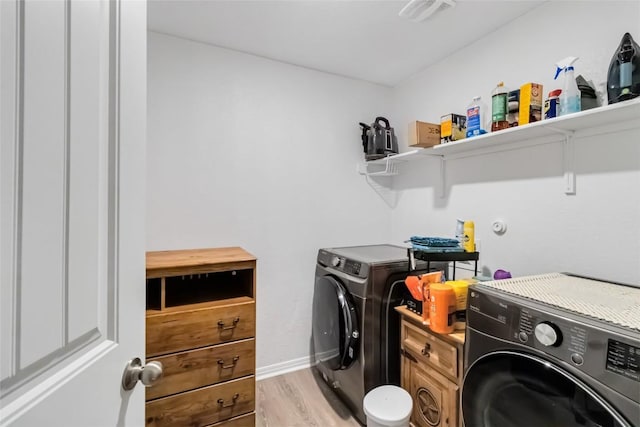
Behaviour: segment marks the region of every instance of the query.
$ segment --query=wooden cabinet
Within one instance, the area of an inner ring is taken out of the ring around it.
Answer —
[[[162,362],[164,375],[158,383],[146,389],[146,427],[206,426],[253,427],[255,423],[255,296],[256,258],[240,248],[207,249],[154,252],[147,253],[146,360]]]
[[[428,326],[423,324],[421,317],[402,307],[395,308],[402,315],[401,328],[401,386],[411,394],[414,404],[411,420],[411,424],[415,427],[462,427],[462,418],[460,412],[459,403],[463,369],[463,356],[464,332],[458,332],[448,335],[442,335],[431,332]]]

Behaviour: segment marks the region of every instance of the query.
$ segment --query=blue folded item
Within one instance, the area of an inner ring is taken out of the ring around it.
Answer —
[[[433,237],[413,236],[409,238],[412,245],[416,245],[433,248],[453,248],[460,247],[459,240],[451,238]]]
[[[463,248],[458,246],[456,247],[433,246],[429,246],[412,243],[412,246],[414,250],[425,252],[437,252],[441,253],[446,252],[464,252]]]

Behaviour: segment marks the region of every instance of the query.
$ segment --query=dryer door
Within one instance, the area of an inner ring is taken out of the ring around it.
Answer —
[[[358,318],[355,306],[350,295],[343,284],[332,276],[316,277],[313,307],[313,332],[315,361],[321,363],[333,370],[347,369],[358,356],[359,340]]]
[[[530,427],[551,426],[574,427],[584,426],[589,427],[631,427],[613,408],[585,384],[564,370],[547,361],[531,355],[508,351],[498,351],[482,357],[469,367],[463,383],[462,400],[462,409],[465,425],[469,427],[494,427],[513,426]]]

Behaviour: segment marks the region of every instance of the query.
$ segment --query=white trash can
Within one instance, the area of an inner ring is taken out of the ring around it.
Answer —
[[[376,388],[367,393],[363,401],[364,412],[367,419],[367,427],[409,427],[409,421],[413,406],[412,398],[408,392],[401,388],[393,385],[384,385]]]

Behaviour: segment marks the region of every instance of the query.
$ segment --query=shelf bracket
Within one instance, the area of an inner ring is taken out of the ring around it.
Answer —
[[[387,157],[384,163],[372,163],[362,162],[357,165],[357,170],[360,175],[373,176],[390,176],[397,175],[399,170],[397,163],[392,161]],[[373,166],[373,168],[378,170],[371,172],[369,166]]]
[[[547,126],[547,128],[563,135],[564,139],[562,147],[563,177],[564,193],[568,195],[576,195],[575,157],[574,136],[575,131],[570,131]]]
[[[564,180],[564,192],[568,195],[576,195],[575,159],[573,133],[565,135],[565,139],[563,143],[563,158]]]
[[[389,177],[382,175],[377,177],[374,175],[365,175],[366,181],[369,186],[377,193],[390,208],[395,208],[397,204],[397,195],[392,186],[391,182],[386,183],[389,185],[383,185],[378,182],[373,178],[381,179],[385,179]]]
[[[440,169],[439,171],[440,175],[438,192],[438,196],[441,198],[445,198],[446,196],[446,160],[444,156],[440,156]]]

